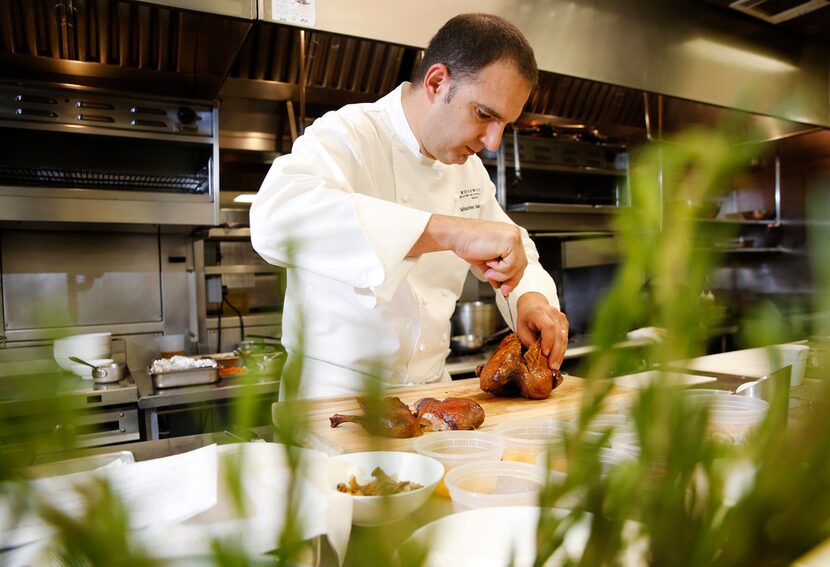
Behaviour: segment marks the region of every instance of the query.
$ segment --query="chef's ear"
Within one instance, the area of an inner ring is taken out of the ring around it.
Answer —
[[[436,63],[429,67],[425,73],[422,85],[427,96],[431,100],[443,96],[449,87],[450,74],[448,69],[444,64]]]

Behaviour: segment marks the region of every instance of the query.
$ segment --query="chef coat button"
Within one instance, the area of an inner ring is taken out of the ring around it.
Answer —
[[[420,352],[424,352],[426,349],[426,345],[422,343],[422,344],[419,345],[419,350]]]
[[[427,297],[422,297],[420,301],[422,305],[427,305],[428,301],[426,298]]]
[[[409,194],[403,194],[401,198],[404,203],[408,203],[410,201],[410,197]]]
[[[443,334],[441,338],[442,342],[447,342],[448,338],[449,337],[445,334]]]

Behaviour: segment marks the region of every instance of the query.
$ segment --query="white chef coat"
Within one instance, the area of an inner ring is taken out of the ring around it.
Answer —
[[[299,364],[298,352],[303,352],[300,397],[354,394],[365,390],[367,380],[379,380],[388,385],[417,384],[450,380],[443,363],[450,350],[450,320],[470,266],[450,251],[423,254],[413,259],[405,256],[422,234],[432,213],[511,222],[495,200],[495,188],[478,156],[471,156],[463,165],[447,165],[424,156],[403,112],[401,86],[375,103],[350,105],[320,117],[296,141],[290,154],[276,158],[249,212],[253,247],[267,262],[288,267],[281,340],[289,354],[288,367]],[[525,229],[521,231],[529,263],[523,277],[507,303],[497,294],[500,311],[510,308],[515,315],[518,297],[529,290],[544,294],[552,305],[559,307],[554,281],[538,263],[538,254]]]

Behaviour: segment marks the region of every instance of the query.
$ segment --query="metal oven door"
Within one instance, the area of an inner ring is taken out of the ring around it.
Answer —
[[[0,220],[28,221],[131,223],[194,225],[215,224],[218,216],[218,103],[163,99],[137,99],[121,94],[106,94],[79,87],[41,87],[0,84]]]
[[[67,427],[73,428],[75,433],[78,447],[89,447],[136,441],[140,439],[138,410],[136,406],[125,406],[118,408],[107,408],[106,410],[87,412],[78,415],[73,419],[71,424],[57,424],[56,429]]]

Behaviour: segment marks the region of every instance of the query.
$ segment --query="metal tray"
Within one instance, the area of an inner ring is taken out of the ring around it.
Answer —
[[[155,373],[150,372],[150,374],[154,387],[158,389],[217,383],[219,379],[218,369],[209,367],[207,368],[197,368]]]

